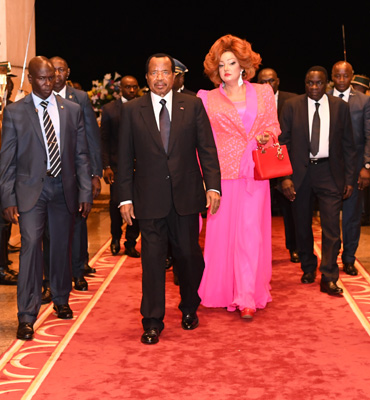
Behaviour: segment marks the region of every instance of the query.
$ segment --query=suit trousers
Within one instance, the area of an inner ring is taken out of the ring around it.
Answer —
[[[330,170],[329,160],[318,164],[309,164],[306,174],[303,181],[296,194],[296,198],[292,204],[296,230],[297,244],[303,272],[315,272],[317,267],[317,258],[314,252],[314,240],[312,226],[312,219],[314,198],[317,199],[319,209],[322,232],[322,252],[320,270],[322,274],[322,280],[337,282],[339,275],[339,271],[337,260],[341,244],[340,231],[340,215],[343,194],[338,188],[335,183]]]
[[[46,176],[41,194],[34,207],[26,212],[20,212],[19,220],[21,239],[21,245],[17,293],[19,322],[26,322],[35,323],[41,304],[41,295],[43,272],[43,263],[42,244],[45,227],[48,222],[50,237],[50,285],[53,297],[53,301],[56,305],[67,304],[72,287],[70,265],[70,246],[74,216],[69,212],[65,200],[61,175],[56,178]]]
[[[111,223],[111,234],[113,239],[120,240],[122,235],[122,230],[123,220],[121,216],[120,211],[118,207],[119,203],[118,199],[117,186],[115,182],[110,185],[110,199],[109,208]],[[139,224],[138,220],[134,219],[132,225],[127,225],[126,230],[124,246],[127,248],[132,248],[136,246],[136,241],[139,235],[140,231]]]
[[[362,205],[363,203],[363,191],[358,189],[357,183],[356,185],[355,183],[351,197],[343,201],[342,218],[343,251],[342,258],[343,263],[355,263],[355,254],[357,250],[360,238],[361,230]]]
[[[87,219],[81,216],[81,212],[77,212],[74,219],[73,232],[71,248],[72,276],[75,278],[82,278],[84,275],[84,266],[87,261],[88,263],[88,244],[87,223]],[[44,287],[50,287],[50,237],[48,224],[46,224],[43,241],[43,249],[44,271],[44,279],[43,283]]]
[[[142,293],[141,313],[143,317],[142,321],[144,330],[157,327],[160,332],[164,327],[165,301],[166,260],[169,242],[171,245],[172,253],[175,260],[179,282],[181,299],[179,308],[184,315],[196,312],[200,302],[198,291],[204,269],[204,261],[202,251],[199,244],[199,214],[180,216],[172,206],[171,212],[164,218],[156,219],[139,219],[142,238]]]

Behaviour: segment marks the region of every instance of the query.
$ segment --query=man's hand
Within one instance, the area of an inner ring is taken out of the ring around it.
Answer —
[[[93,199],[97,198],[99,195],[101,191],[101,185],[100,178],[97,176],[93,176],[92,179],[92,187]]]
[[[110,167],[103,170],[103,176],[104,180],[107,184],[111,184],[114,183],[114,173],[113,171]]]
[[[293,182],[291,179],[284,179],[281,183],[281,185],[283,193],[288,200],[293,201],[295,200],[296,194]]]
[[[362,190],[370,185],[370,170],[365,169],[367,168],[362,168],[360,171],[357,183],[358,183],[358,189],[361,190]]]
[[[18,224],[18,219],[19,215],[17,206],[12,206],[3,210],[4,218],[8,221],[16,225]]]
[[[91,204],[86,202],[81,202],[79,206],[79,212],[81,213],[82,217],[87,218],[87,217],[91,210]]]
[[[352,194],[353,190],[353,186],[349,185],[346,185],[344,189],[343,199],[345,199],[349,198]]]
[[[132,219],[135,219],[133,204],[131,203],[127,204],[125,204],[120,207],[120,212],[123,219],[127,224],[131,226],[132,224]]]
[[[210,214],[212,215],[216,213],[220,205],[220,195],[218,192],[212,191],[207,191],[206,196],[207,201],[206,208],[210,208]]]

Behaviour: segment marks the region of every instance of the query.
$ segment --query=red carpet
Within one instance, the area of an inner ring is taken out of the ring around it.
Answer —
[[[95,278],[89,281],[89,291],[86,295],[74,291],[71,305],[76,317],[73,321],[60,321],[52,313],[43,317],[33,342],[27,343],[17,341],[0,361],[0,399],[104,399],[250,399],[313,400],[330,399],[363,400],[370,399],[370,277],[359,264],[361,275],[354,277],[341,276],[341,285],[345,287],[346,298],[333,298],[319,292],[319,277],[313,285],[302,285],[300,281],[301,271],[299,265],[290,263],[284,245],[281,217],[274,217],[273,222],[273,258],[272,301],[265,310],[258,311],[252,323],[242,320],[238,313],[229,313],[223,309],[199,309],[200,326],[194,331],[183,331],[180,326],[181,314],[177,307],[179,301],[178,288],[172,282],[172,271],[167,272],[167,310],[164,330],[157,345],[147,347],[139,342],[142,333],[140,312],[141,282],[140,260],[112,257],[108,247],[98,256],[94,264],[98,271]]]

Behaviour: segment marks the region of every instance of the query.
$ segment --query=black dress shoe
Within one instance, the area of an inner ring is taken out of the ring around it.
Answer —
[[[96,273],[96,269],[91,267],[90,267],[88,263],[85,263],[84,266],[84,273],[85,275],[92,274]]]
[[[10,244],[8,244],[8,252],[11,253],[15,253],[20,251],[21,247],[19,246],[14,246]]]
[[[341,296],[343,292],[343,289],[336,285],[336,283],[331,281],[323,281],[323,279],[320,283],[320,291],[328,294],[332,296]]]
[[[33,337],[34,332],[32,323],[24,322],[20,322],[18,326],[16,337],[21,340],[31,340]]]
[[[120,249],[120,240],[118,239],[114,239],[112,238],[111,244],[110,246],[112,254],[113,255],[117,255],[119,253]]]
[[[141,337],[141,342],[145,344],[154,344],[158,343],[160,334],[158,329],[156,328],[153,328],[145,330]]]
[[[45,287],[42,293],[41,304],[47,304],[51,302],[52,300],[52,295],[50,287],[46,286],[48,287]]]
[[[124,254],[130,257],[135,258],[140,258],[140,253],[133,247],[127,247],[124,252]]]
[[[343,263],[343,271],[347,274],[353,276],[354,276],[358,275],[358,271],[356,267],[355,267],[353,263]]]
[[[294,263],[299,263],[300,261],[300,259],[297,251],[295,250],[290,250],[290,261]]]
[[[72,319],[73,317],[73,312],[70,307],[69,304],[55,305],[54,303],[54,307],[53,307],[57,314],[57,317],[61,319]]]
[[[73,278],[74,284],[74,289],[80,291],[87,291],[88,289],[88,284],[85,278],[84,277],[81,277],[77,278]]]
[[[316,277],[316,273],[314,272],[306,272],[308,273],[304,273],[301,278],[301,282],[305,284],[313,283],[314,282]]]
[[[196,313],[192,313],[192,314],[183,315],[182,321],[181,325],[183,329],[188,330],[192,330],[198,327],[199,323],[199,320]]]
[[[1,268],[0,271],[0,285],[17,285],[17,275],[15,275],[11,273],[8,271],[8,267],[4,268]]]

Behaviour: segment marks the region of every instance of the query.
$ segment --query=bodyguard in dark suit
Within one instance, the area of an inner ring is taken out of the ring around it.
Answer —
[[[101,144],[103,167],[103,174],[105,182],[110,185],[110,199],[109,208],[111,224],[111,231],[112,239],[110,247],[113,255],[117,255],[120,250],[120,241],[122,234],[122,227],[123,221],[118,207],[119,202],[115,178],[117,173],[118,159],[119,127],[122,107],[124,103],[137,97],[139,86],[136,78],[132,76],[124,76],[121,80],[121,98],[111,102],[102,107],[101,128]],[[124,254],[136,258],[140,257],[140,253],[135,248],[137,239],[140,233],[138,221],[133,220],[133,225],[126,225],[125,240],[125,250]]]
[[[295,217],[297,242],[303,275],[301,279],[302,283],[313,283],[316,276],[317,258],[313,250],[314,243],[312,227],[313,200],[316,196],[319,205],[322,234],[322,254],[320,268],[321,274],[320,290],[331,295],[341,295],[343,289],[336,285],[339,275],[337,259],[341,244],[340,233],[340,213],[343,200],[351,196],[355,179],[355,162],[356,156],[348,105],[340,99],[326,94],[327,80],[327,72],[323,67],[317,66],[309,69],[306,75],[305,82],[306,94],[293,97],[285,102],[280,119],[282,133],[279,139],[280,143],[287,145],[293,169],[293,175],[282,181],[282,189],[287,198],[292,201],[294,218]]]
[[[100,148],[100,133],[95,114],[88,96],[86,92],[74,88],[66,84],[68,78],[70,74],[70,69],[66,61],[62,58],[57,56],[50,59],[55,69],[56,77],[53,90],[54,94],[80,105],[82,112],[92,171],[92,178],[93,198],[96,198],[100,193],[101,188],[100,179],[102,175],[102,168]],[[88,238],[86,217],[84,219],[78,211],[75,217],[72,242],[72,275],[75,289],[83,291],[88,290],[88,284],[84,277],[85,273],[96,272],[88,266]],[[49,247],[48,230],[46,229],[43,245],[44,249],[44,290],[42,294],[42,304],[50,303],[52,297],[52,293],[50,288],[49,275],[50,256]]]
[[[164,326],[165,302],[165,264],[169,241],[176,262],[180,288],[181,301],[179,307],[182,313],[182,328],[188,330],[195,329],[199,322],[196,312],[200,302],[197,291],[200,283],[204,267],[203,255],[198,241],[199,235],[199,213],[208,205],[212,213],[216,212],[219,206],[221,185],[218,158],[210,123],[200,98],[172,91],[174,79],[175,65],[173,59],[165,54],[157,54],[148,58],[146,66],[146,79],[151,92],[147,95],[123,104],[119,148],[118,177],[121,215],[128,224],[132,224],[132,218],[138,218],[142,237],[142,298],[141,309],[144,332],[140,341],[146,344],[156,344]],[[207,190],[205,194],[203,181]]]
[[[185,75],[188,71],[188,69],[183,63],[178,60],[174,58],[175,66],[175,78],[173,88],[173,90],[182,93],[196,96],[196,93],[190,90],[185,87]]]
[[[2,146],[0,156],[0,185],[1,203],[6,220],[20,224],[21,244],[18,283],[18,316],[19,324],[17,335],[18,339],[29,340],[33,335],[33,325],[40,310],[43,266],[42,243],[45,224],[48,223],[50,235],[50,284],[53,295],[54,307],[59,318],[65,319],[72,318],[73,314],[68,304],[69,294],[71,290],[70,259],[70,245],[74,214],[79,210],[86,218],[91,208],[92,199],[91,180],[91,170],[82,114],[80,106],[56,96],[52,92],[55,79],[55,72],[52,64],[47,58],[41,56],[30,59],[28,80],[32,87],[32,93],[21,100],[6,107],[4,115]]]
[[[363,201],[363,189],[370,185],[370,97],[351,88],[351,81],[353,77],[353,68],[348,62],[340,61],[335,63],[332,69],[332,79],[334,83],[334,88],[329,93],[347,102],[349,106],[356,150],[356,166],[355,168],[357,180],[351,197],[343,201],[342,218],[343,251],[342,253],[343,271],[349,275],[357,275],[358,271],[354,265],[355,259],[355,254],[358,247],[360,237],[361,229],[362,205]]]
[[[272,196],[276,196],[278,204],[283,216],[284,224],[286,248],[289,250],[291,262],[299,263],[300,261],[297,249],[294,220],[291,203],[280,191],[280,186],[277,179],[271,180],[271,190]],[[274,91],[278,115],[278,118],[280,118],[281,111],[286,100],[297,95],[298,94],[279,90],[280,80],[277,75],[276,71],[270,68],[264,68],[258,74],[258,83],[263,84],[268,83]],[[271,203],[274,203],[273,198]]]

